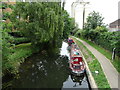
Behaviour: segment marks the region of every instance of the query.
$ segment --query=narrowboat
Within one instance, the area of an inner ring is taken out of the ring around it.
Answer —
[[[68,45],[70,46],[75,43],[72,38],[69,38],[68,41]]]
[[[79,49],[77,45],[76,44],[72,44],[71,46],[70,55],[69,66],[71,73],[75,75],[80,76],[84,74],[85,74],[86,69],[85,64],[82,57],[81,52],[80,54]]]

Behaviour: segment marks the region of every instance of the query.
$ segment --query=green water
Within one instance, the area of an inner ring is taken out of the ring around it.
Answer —
[[[62,47],[57,50],[56,54],[53,54],[53,56],[51,51],[50,56],[46,51],[42,51],[42,53],[33,54],[31,57],[27,58],[25,62],[22,64],[21,65],[19,70],[20,72],[18,78],[19,79],[13,79],[12,82],[11,87],[14,88],[60,88],[61,90],[65,88],[85,88],[89,89],[88,84],[88,83],[85,76],[80,77],[76,77],[76,76],[70,74],[69,69],[68,62],[70,58],[69,57],[69,53],[67,49],[67,43],[63,42],[62,45]]]

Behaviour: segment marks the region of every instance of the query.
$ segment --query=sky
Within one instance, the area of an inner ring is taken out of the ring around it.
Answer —
[[[102,16],[103,17],[104,17],[103,23],[104,21],[104,23],[109,25],[111,23],[118,19],[118,3],[120,0],[84,0],[84,2],[90,2],[90,3],[86,5],[86,7],[85,12],[86,10],[85,14],[85,18],[87,17],[90,12],[94,11],[99,12]],[[80,4],[78,4],[75,9],[75,20],[76,22],[79,26],[79,28],[82,28],[82,22],[83,10],[83,6]],[[67,10],[71,17],[71,4],[77,0],[65,0],[66,2],[65,6],[65,10]],[[78,0],[81,1],[83,0]]]

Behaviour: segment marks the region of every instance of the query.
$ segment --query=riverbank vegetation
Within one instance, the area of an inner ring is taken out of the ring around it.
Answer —
[[[109,32],[108,28],[107,27],[103,22],[103,18],[104,19],[98,12],[92,11],[94,12],[91,12],[87,18],[87,23],[85,25],[83,30],[76,31],[78,32],[75,35],[75,36],[80,38],[88,43],[95,48],[109,59],[110,59],[111,63],[113,63],[113,64],[119,73],[120,71],[120,67],[119,69],[120,60],[119,62],[120,56],[120,33],[119,31],[113,32]],[[113,49],[115,49],[115,56],[113,59],[112,57]]]
[[[110,60],[111,62],[119,73],[120,73],[120,69],[119,66],[120,62],[120,58],[116,55],[114,60],[112,60],[112,52],[109,51],[98,45],[97,45],[94,43],[88,40],[84,39],[81,37],[79,38],[85,41],[96,49]]]
[[[88,50],[86,46],[84,45],[78,40],[72,37],[78,45],[80,48],[80,49],[82,52],[88,64],[88,65],[93,77],[94,77],[94,79],[98,87],[99,88],[103,88],[110,89],[110,87],[106,78],[103,71],[101,66],[99,62],[92,53]],[[96,75],[95,71],[99,71],[98,72]]]
[[[9,23],[3,22],[3,29],[1,29],[2,35],[2,67],[3,73],[2,71],[3,76],[7,73],[15,74],[18,73],[18,69],[21,63],[24,62],[25,58],[29,57],[31,54],[44,50],[48,50],[52,48],[54,49],[59,47],[61,46],[59,42],[60,42],[64,39],[68,38],[69,33],[75,28],[77,28],[75,26],[74,19],[69,17],[69,14],[64,9],[64,7],[62,7],[60,2],[30,2],[32,3],[26,2],[17,2],[16,4],[12,6],[12,13],[7,14],[7,17],[2,17],[11,21]],[[3,16],[6,16],[6,13],[3,13]]]

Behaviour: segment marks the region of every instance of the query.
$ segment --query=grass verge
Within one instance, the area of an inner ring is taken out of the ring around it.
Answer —
[[[8,60],[4,60],[3,63],[3,68],[2,66],[3,72],[3,76],[5,73],[9,73],[6,71],[8,71],[13,74],[14,74],[18,73],[18,69],[21,63],[24,62],[25,58],[29,57],[33,52],[33,50],[31,44],[32,43],[23,43],[25,44],[20,44],[15,46],[13,49],[13,53],[12,54],[8,56]]]
[[[120,67],[119,69],[120,65],[119,67],[120,63],[120,57],[119,59],[116,55],[116,59],[115,57],[114,62],[111,57],[112,57],[112,53],[99,46],[92,42],[82,38],[79,38],[84,41],[85,41],[97,50],[107,58],[109,59],[118,72],[120,73]]]
[[[87,46],[85,46],[79,41],[72,37],[78,45],[78,46],[82,46],[87,52],[87,54],[85,53],[82,54],[86,57],[84,58],[87,59],[89,57],[91,57],[92,60],[88,61],[87,62],[91,72],[92,72],[92,74],[96,83],[98,87],[99,88],[103,88],[110,89],[110,87],[106,78],[103,71],[99,62],[95,57],[86,47]],[[94,72],[96,71],[100,72],[97,74]]]

